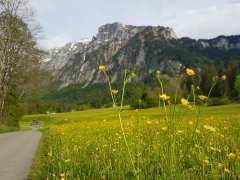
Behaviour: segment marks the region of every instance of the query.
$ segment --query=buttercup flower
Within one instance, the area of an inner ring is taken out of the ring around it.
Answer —
[[[118,92],[118,90],[113,89],[112,92],[113,94],[117,94]]]
[[[216,132],[216,129],[214,127],[207,125],[202,126],[207,130],[211,132]]]
[[[227,154],[227,158],[230,159],[232,159],[236,157],[236,154],[232,153],[228,153],[230,154]]]
[[[104,65],[100,65],[99,68],[100,71],[105,71],[106,67]]]
[[[187,99],[183,98],[181,98],[181,102],[184,106],[188,106],[190,103]]]
[[[189,105],[187,105],[187,107],[189,110],[193,110],[193,106]]]
[[[221,80],[225,81],[227,77],[226,75],[222,75]]]
[[[195,75],[195,73],[193,69],[191,69],[187,68],[186,71],[187,75],[191,76]]]
[[[231,173],[231,171],[229,169],[225,168],[224,167],[224,172],[227,173]]]
[[[132,78],[135,78],[136,76],[136,75],[133,71],[131,74]]]
[[[170,99],[170,96],[165,95],[167,94],[163,94],[159,96],[161,97],[160,98],[164,101],[166,101]]]
[[[207,99],[207,96],[201,95],[198,96],[199,98],[200,99],[203,101]]]

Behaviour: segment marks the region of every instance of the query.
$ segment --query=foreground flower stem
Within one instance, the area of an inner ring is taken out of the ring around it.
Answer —
[[[191,142],[193,142],[194,138],[195,137],[197,128],[199,124],[200,114],[200,107],[197,112],[196,121],[195,127],[194,127],[190,141]],[[182,160],[185,158],[189,151],[192,143],[189,143],[184,154],[183,155],[181,159]]]
[[[163,103],[165,115],[166,120],[168,125],[169,125],[169,121],[167,113],[166,104],[164,100]],[[161,90],[161,93],[164,94],[163,85],[161,80],[159,74],[157,74],[157,78],[159,82]],[[168,126],[168,128],[169,128],[169,127]]]
[[[123,108],[123,104],[125,92],[126,83],[130,80],[131,76],[127,76],[127,70],[125,70],[124,75],[124,79],[122,91],[121,101],[120,108],[118,108],[116,103],[116,99],[112,92],[112,89],[110,80],[104,69],[103,73],[107,79],[109,88],[113,103],[113,106],[117,112],[120,125],[124,141],[124,142],[126,146],[127,150],[131,163],[134,173],[135,174],[137,179],[139,179],[138,173],[135,167],[134,163],[130,150],[126,137],[125,132],[123,126],[121,115],[122,110]]]
[[[103,72],[106,78],[107,78],[108,84],[110,90],[110,94],[113,102],[113,107],[117,110],[115,98],[114,97],[112,91],[111,83],[109,78],[108,75],[107,76],[105,69]]]
[[[174,119],[176,107],[177,101],[177,96],[179,87],[179,83],[182,77],[183,77],[181,74],[181,76],[177,78],[176,83],[175,93],[174,98],[174,102],[172,116],[172,121]]]
[[[124,141],[127,148],[128,154],[133,168],[134,174],[138,176],[136,176],[138,180],[139,178],[140,177],[136,174],[138,174],[136,169],[134,163],[130,150],[126,137],[122,123],[121,112],[120,111],[116,112],[118,113],[118,116],[120,124],[121,129],[123,136]]]
[[[217,84],[218,76],[216,76],[213,78],[213,82],[208,94],[207,99],[205,105],[207,105],[210,95],[215,85]]]

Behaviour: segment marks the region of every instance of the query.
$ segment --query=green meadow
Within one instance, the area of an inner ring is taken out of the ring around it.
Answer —
[[[170,121],[166,122],[164,107],[138,110],[131,110],[126,105],[121,113],[123,132],[121,128],[116,111],[112,108],[65,113],[53,114],[44,114],[24,116],[20,125],[21,129],[27,130],[33,119],[39,121],[38,127],[43,133],[39,149],[29,179],[142,179],[220,179],[240,179],[240,104],[231,104],[231,105],[208,107],[202,105],[196,106],[196,110],[189,110],[181,104],[175,107],[175,117],[171,117],[172,107],[167,105],[167,112]],[[126,146],[125,138],[127,142]]]

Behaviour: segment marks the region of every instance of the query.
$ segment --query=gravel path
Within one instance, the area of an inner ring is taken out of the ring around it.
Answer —
[[[30,171],[35,154],[41,137],[41,133],[38,131],[18,131],[20,132],[16,132],[6,133],[0,134],[0,180],[20,180],[27,179],[27,177]]]

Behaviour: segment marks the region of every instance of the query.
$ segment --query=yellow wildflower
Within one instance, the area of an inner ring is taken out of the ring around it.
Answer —
[[[189,125],[193,125],[193,122],[191,121],[189,121]]]
[[[221,168],[225,166],[221,163],[218,163],[218,168]]]
[[[231,171],[229,169],[225,168],[224,167],[224,172],[227,173],[231,173]]]
[[[166,131],[168,128],[166,127],[162,127],[162,130]]]
[[[113,89],[112,92],[112,94],[117,94],[118,92],[118,90]]]
[[[217,148],[213,147],[210,147],[211,151],[216,152],[221,152],[221,150]]]
[[[106,67],[104,65],[100,65],[99,68],[100,71],[105,71]]]
[[[197,128],[195,132],[199,134],[200,134],[200,132]]]
[[[148,121],[150,120],[146,121],[147,124],[152,124],[152,121]]]
[[[204,127],[205,129],[210,131],[211,132],[216,132],[216,129],[213,127],[208,125],[204,125]]]
[[[199,98],[200,99],[203,101],[207,99],[207,96],[201,95],[198,96]]]
[[[70,159],[67,159],[63,162],[67,163],[70,162]]]
[[[180,136],[184,134],[184,130],[178,130],[176,134],[178,136]]]
[[[236,157],[236,154],[232,153],[228,153],[230,154],[227,154],[227,158],[230,159],[232,159]]]
[[[52,156],[52,152],[51,151],[46,154],[50,157]]]
[[[208,159],[204,159],[203,162],[205,164],[210,164],[210,163]]]
[[[158,71],[160,70],[156,71],[156,75],[160,75],[160,71]]]
[[[195,73],[193,69],[191,69],[187,68],[186,71],[187,75],[191,76],[195,75]]]
[[[188,106],[190,103],[187,99],[183,98],[181,98],[181,103],[186,106]]]
[[[193,106],[189,105],[187,105],[187,107],[189,110],[193,110]]]
[[[60,176],[63,177],[66,175],[63,173],[61,173]]]
[[[161,97],[160,98],[164,101],[166,101],[170,99],[170,96],[165,95],[167,94],[163,94],[159,96]]]
[[[133,71],[131,74],[132,79],[133,78],[137,77],[136,76],[136,75]]]
[[[225,81],[227,77],[226,75],[222,75],[221,80]]]

